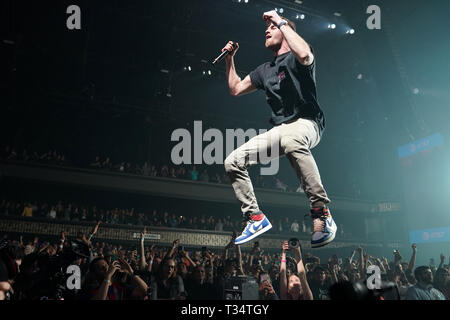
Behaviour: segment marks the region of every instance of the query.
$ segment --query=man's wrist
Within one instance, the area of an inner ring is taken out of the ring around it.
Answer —
[[[288,24],[289,23],[285,20],[282,20],[278,22],[277,25],[278,29],[281,29],[281,27]]]

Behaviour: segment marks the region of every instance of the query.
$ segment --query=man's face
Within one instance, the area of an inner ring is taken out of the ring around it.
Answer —
[[[431,269],[427,268],[429,269],[424,270],[421,275],[421,282],[422,282],[428,285],[433,283],[433,275]]]
[[[265,44],[266,48],[273,50],[271,51],[276,51],[280,48],[284,38],[282,33],[280,29],[272,23],[266,28],[265,34],[266,40]]]
[[[96,274],[101,276],[105,277],[107,273],[109,267],[108,264],[105,260],[101,259],[96,262],[95,265],[94,269]]]
[[[325,281],[327,276],[325,271],[321,270],[316,270],[314,274],[315,274],[317,280],[321,282]]]
[[[193,275],[195,280],[199,282],[203,282],[205,278],[205,269],[202,267],[197,267],[195,270]]]
[[[163,266],[163,272],[164,276],[168,278],[172,276],[172,275],[175,271],[175,261],[171,260],[168,260]]]

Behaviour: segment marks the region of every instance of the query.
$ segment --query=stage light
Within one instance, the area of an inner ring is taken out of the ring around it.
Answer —
[[[192,71],[191,65],[190,67],[189,65],[186,69],[189,71]]]
[[[300,17],[301,20],[304,20],[306,16],[303,14],[301,14]]]
[[[420,91],[418,88],[415,88],[413,91],[414,94],[417,95],[421,92]]]
[[[208,70],[208,75],[212,75],[212,74],[211,70]]]
[[[248,0],[243,1],[246,3],[247,3],[250,1]]]
[[[282,9],[281,7],[279,10],[280,13],[283,13],[284,11],[283,7]]]
[[[350,29],[345,32],[348,34],[354,34],[355,32],[355,30],[354,29]]]
[[[206,71],[202,70],[204,71],[202,71],[203,75],[206,75]]]
[[[358,80],[362,80],[363,79],[363,75],[362,74],[358,74],[357,78]]]
[[[297,20],[300,19],[302,20],[305,19],[305,15],[303,14],[297,14],[296,17]]]
[[[335,24],[331,24],[331,29],[335,29],[336,27],[336,25]]]

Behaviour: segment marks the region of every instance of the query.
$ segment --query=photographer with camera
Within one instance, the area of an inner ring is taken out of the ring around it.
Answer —
[[[279,298],[274,289],[272,283],[270,275],[267,273],[261,273],[259,276],[259,299],[262,300],[279,300]]]
[[[306,276],[306,271],[303,263],[300,245],[298,239],[291,239],[291,240],[283,242],[282,248],[280,270],[280,292],[281,300],[313,300],[313,295],[310,289]],[[286,254],[287,250],[293,252],[296,263],[296,272],[293,272],[287,277]]]
[[[147,284],[138,276],[134,274],[134,271],[131,267],[125,260],[121,259],[114,261],[110,264],[102,257],[98,257],[91,262],[89,268],[89,272],[86,278],[85,288],[83,288],[85,298],[92,300],[143,300],[148,290]],[[122,282],[118,279],[122,278],[122,275],[126,275],[126,281]]]

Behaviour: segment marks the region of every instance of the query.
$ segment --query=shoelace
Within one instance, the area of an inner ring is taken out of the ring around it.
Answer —
[[[318,217],[313,220],[314,228],[314,232],[324,232],[325,230],[325,221],[326,217],[324,216],[320,216],[322,217]]]
[[[318,214],[315,214],[311,213],[312,214],[306,214],[305,217],[309,215],[310,216],[312,217],[313,221],[313,232],[324,232],[325,230],[325,222],[328,216],[329,215],[321,214],[323,213]]]

